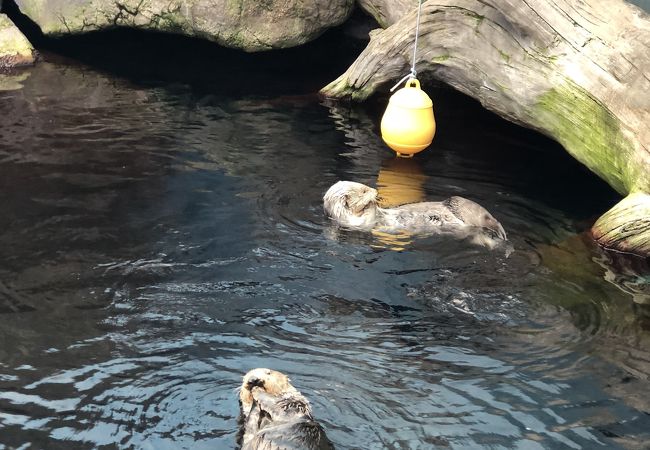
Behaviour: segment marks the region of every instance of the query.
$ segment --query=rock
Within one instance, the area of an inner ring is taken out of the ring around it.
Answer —
[[[34,54],[32,45],[5,14],[0,14],[0,70],[4,70],[15,67],[29,65],[34,62]]]
[[[258,51],[291,47],[303,44],[317,37],[329,28],[343,23],[350,15],[354,7],[354,0],[140,0],[14,0],[20,10],[39,26],[46,36],[56,36],[123,27],[169,32],[209,39],[223,46],[251,51]]]
[[[623,195],[650,192],[650,81],[650,16],[638,8],[621,0],[430,0],[423,3],[416,67],[421,80],[436,78],[478,100],[488,109],[515,123],[540,131],[561,143],[567,151]],[[408,72],[411,64],[417,11],[415,7],[390,27],[372,36],[370,44],[346,72],[321,91],[327,97],[363,100],[379,89],[386,89]],[[624,249],[644,256],[650,256],[650,227],[641,223],[634,231],[644,235],[633,239],[637,243]],[[606,219],[612,215],[599,219],[599,236],[608,236],[607,247],[617,250],[616,243],[624,241],[614,239]],[[388,0],[365,0],[381,10],[394,3]],[[639,217],[629,217],[634,224]]]

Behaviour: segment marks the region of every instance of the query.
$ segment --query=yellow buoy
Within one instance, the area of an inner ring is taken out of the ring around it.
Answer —
[[[436,126],[433,111],[433,102],[425,92],[421,90],[419,80],[410,77],[406,82],[404,87],[400,89],[392,95],[381,121],[381,131],[382,137],[386,144],[396,152],[398,156],[410,157],[428,147],[431,143],[435,134]]]

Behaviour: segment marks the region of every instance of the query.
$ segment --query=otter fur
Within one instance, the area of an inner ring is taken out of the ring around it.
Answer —
[[[330,450],[334,448],[320,425],[314,420],[309,402],[299,391],[292,386],[288,377],[281,372],[264,368],[258,368],[250,371],[244,376],[239,395],[241,411],[240,420],[241,424],[240,437],[241,450]]]
[[[323,198],[325,212],[338,224],[348,228],[366,231],[377,231],[385,233],[440,234],[450,234],[460,237],[479,235],[491,238],[494,242],[507,240],[506,232],[500,223],[484,208],[478,204],[463,197],[455,196],[439,202],[419,202],[391,208],[383,208],[379,206],[379,197],[376,189],[357,182],[339,181],[330,187]],[[477,242],[487,245],[485,239],[479,239]]]

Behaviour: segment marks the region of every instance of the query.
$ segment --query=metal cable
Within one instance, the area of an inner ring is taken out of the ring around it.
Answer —
[[[391,93],[405,81],[417,77],[417,73],[415,68],[416,62],[417,48],[419,32],[420,18],[422,6],[422,0],[419,0],[418,3],[419,3],[416,24],[416,29],[415,34],[413,56],[412,61],[412,65],[410,73],[405,76],[393,86],[390,90]]]

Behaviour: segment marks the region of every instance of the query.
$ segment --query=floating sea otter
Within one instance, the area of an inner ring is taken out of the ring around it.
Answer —
[[[392,208],[381,208],[378,204],[378,193],[376,189],[357,182],[339,181],[329,188],[323,198],[325,211],[334,221],[347,228],[385,233],[438,234],[449,234],[459,238],[470,238],[473,242],[492,248],[507,239],[505,231],[500,223],[484,208],[475,202],[458,196],[454,196],[440,202],[419,202]]]
[[[239,396],[241,409],[240,421],[242,426],[240,436],[241,450],[330,450],[334,448],[320,425],[314,420],[308,400],[290,384],[288,377],[280,372],[263,368],[250,370],[244,377]]]

